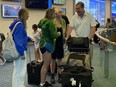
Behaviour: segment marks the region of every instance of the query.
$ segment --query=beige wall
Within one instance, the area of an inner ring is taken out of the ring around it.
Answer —
[[[4,33],[6,35],[7,32],[9,32],[9,26],[13,20],[13,18],[2,18],[1,13],[1,4],[19,4],[23,7],[25,7],[25,3],[24,5],[25,1],[26,0],[22,0],[22,2],[12,2],[4,1],[0,0],[0,32]],[[37,24],[41,18],[43,18],[45,14],[45,10],[35,9],[29,9],[29,14],[30,12],[29,18],[27,22],[28,26],[27,32],[29,36],[32,36],[31,31],[32,33],[31,25],[32,27],[32,24],[36,23]],[[61,6],[57,5],[53,5],[53,7],[61,7],[64,8],[62,7],[66,8],[66,15],[68,16],[69,20],[70,20],[73,14],[73,0],[66,0],[66,5]]]
[[[107,18],[111,18],[111,10],[112,6],[110,5],[112,5],[110,0],[106,0],[105,11],[105,25],[107,21]]]

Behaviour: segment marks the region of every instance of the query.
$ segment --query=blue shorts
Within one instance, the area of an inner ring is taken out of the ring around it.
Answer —
[[[51,43],[47,43],[44,47],[40,48],[41,53],[44,54],[47,50],[50,54],[51,52],[52,54],[54,47]]]

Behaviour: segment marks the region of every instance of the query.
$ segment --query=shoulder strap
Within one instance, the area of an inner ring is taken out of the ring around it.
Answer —
[[[17,22],[14,26],[11,32],[11,34],[13,34],[16,27],[19,23],[20,23],[22,22]]]

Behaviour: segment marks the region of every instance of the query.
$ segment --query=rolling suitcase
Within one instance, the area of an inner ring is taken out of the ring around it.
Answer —
[[[40,81],[40,75],[42,64],[43,63],[38,62],[35,60],[31,61],[30,46],[29,48],[29,57],[30,61],[27,65],[27,76],[28,84],[37,85],[39,85]],[[30,44],[29,43],[29,45],[30,45]]]

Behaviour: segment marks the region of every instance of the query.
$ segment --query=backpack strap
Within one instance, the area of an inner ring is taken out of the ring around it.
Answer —
[[[17,22],[14,26],[11,32],[11,34],[13,34],[16,27],[19,23],[20,23],[22,22]]]

